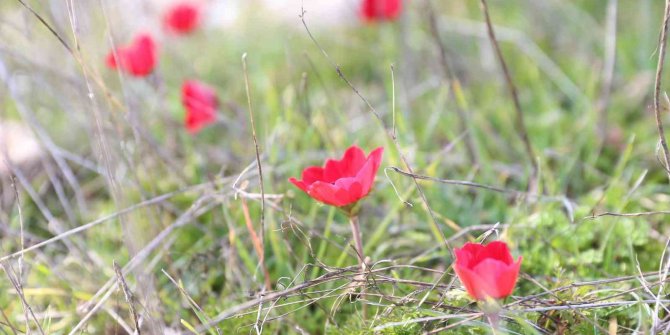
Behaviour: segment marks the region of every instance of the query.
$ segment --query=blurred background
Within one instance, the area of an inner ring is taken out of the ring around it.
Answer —
[[[481,320],[415,321],[474,309],[453,279],[451,247],[488,237],[508,240],[516,256],[523,254],[522,279],[510,304],[516,318],[505,326],[510,333],[604,334],[652,330],[667,326],[665,275],[646,276],[666,263],[668,182],[660,160],[652,103],[663,2],[650,0],[489,0],[490,13],[500,47],[517,90],[525,125],[521,127],[506,81],[488,35],[479,1],[404,1],[400,16],[392,20],[363,20],[358,0],[201,0],[202,22],[194,32],[182,37],[165,31],[162,20],[174,0],[60,1],[17,0],[0,2],[0,263],[5,271],[0,279],[0,328],[4,333],[133,334],[135,318],[146,334],[213,333],[228,334],[262,332],[277,334],[358,334],[362,333],[417,334],[443,329],[456,334],[486,334],[489,330]],[[355,300],[345,290],[353,275],[347,272],[276,299],[263,300],[263,292],[279,292],[356,265],[346,218],[340,211],[316,203],[286,181],[307,167],[341,155],[353,143],[368,151],[383,145],[386,153],[373,193],[362,202],[361,221],[366,253],[381,268],[369,296]],[[217,121],[196,134],[186,132],[180,85],[188,78],[207,82],[218,95]],[[155,36],[159,61],[151,74],[141,79],[105,65],[106,56],[142,32]],[[265,191],[264,223],[261,227],[261,198],[242,61],[245,52],[251,104],[256,124]],[[391,169],[407,170],[403,156],[415,173],[442,180],[415,182]],[[135,297],[127,302],[118,277],[123,277]],[[577,310],[556,308],[568,302],[596,306]],[[526,131],[535,154],[530,158],[520,134]],[[375,317],[361,318],[361,304],[369,305]],[[264,236],[262,251],[255,249],[255,234]],[[464,187],[454,180],[497,188]],[[603,213],[648,213],[622,217]],[[662,121],[669,121],[665,99]],[[377,327],[412,320],[401,326]]]

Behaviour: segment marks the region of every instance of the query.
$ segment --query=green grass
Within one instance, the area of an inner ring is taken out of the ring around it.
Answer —
[[[303,29],[292,29],[253,12],[234,29],[201,31],[192,37],[164,40],[158,72],[148,80],[122,79],[102,66],[108,28],[119,42],[127,38],[129,29],[115,8],[106,24],[98,3],[82,4],[77,13],[88,18],[77,36],[87,73],[20,3],[1,3],[0,22],[0,68],[7,67],[12,79],[0,85],[0,119],[22,120],[61,149],[93,163],[104,173],[92,171],[73,160],[64,161],[77,182],[76,187],[51,153],[18,184],[19,200],[0,202],[2,256],[21,250],[21,221],[27,247],[97,219],[170,192],[179,192],[157,203],[136,208],[89,229],[26,253],[21,259],[23,294],[46,334],[67,334],[87,315],[84,306],[109,281],[116,284],[112,261],[125,266],[134,258],[141,261],[125,275],[146,334],[189,333],[223,312],[230,316],[216,324],[223,334],[263,332],[270,334],[416,334],[439,329],[452,334],[487,334],[491,330],[483,318],[448,317],[478,310],[453,279],[451,251],[440,241],[472,226],[500,227],[489,237],[508,241],[516,256],[523,255],[522,275],[502,325],[511,334],[603,334],[614,325],[620,334],[651,329],[653,322],[668,316],[663,307],[656,311],[659,277],[639,275],[658,270],[667,237],[666,215],[587,217],[604,212],[632,213],[668,210],[668,180],[655,154],[658,137],[651,109],[656,46],[663,5],[650,1],[619,1],[615,59],[606,140],[599,138],[597,107],[602,95],[607,1],[520,1],[490,3],[492,16],[519,95],[539,167],[539,198],[426,181],[419,182],[437,221],[432,220],[412,180],[385,167],[405,168],[400,157],[404,154],[417,174],[526,191],[532,170],[515,126],[513,105],[488,38],[477,35],[483,21],[478,0],[437,4],[442,37],[461,88],[454,101],[440,69],[440,60],[422,4],[411,2],[401,23],[319,29],[307,13],[306,21],[321,46],[382,118],[383,126],[339,75]],[[315,202],[286,181],[308,167],[340,154],[354,142],[367,150],[384,145],[386,154],[373,191],[362,203],[361,220],[366,253],[375,263],[364,303],[345,292],[354,273],[339,270],[357,264],[345,215]],[[260,228],[259,183],[255,165],[240,175],[256,159],[247,110],[241,55],[248,53],[250,91],[261,151],[265,192],[269,195],[265,213],[265,260],[274,293],[335,273],[329,280],[247,308],[242,304],[263,297],[263,272],[245,225],[242,198],[246,199],[257,232]],[[197,78],[216,86],[226,121],[191,137],[183,130],[179,89],[184,78]],[[6,270],[0,282],[0,329],[9,334],[38,329],[9,279],[19,275],[19,258],[4,263]],[[125,333],[116,316],[132,329],[133,322],[122,290],[116,290],[79,330],[88,334]],[[468,160],[456,109],[457,104],[466,109],[480,164],[474,167]],[[68,21],[51,17],[49,6],[28,2],[42,17],[64,23],[57,30],[71,46],[74,42]],[[480,237],[487,229],[476,229],[451,241],[450,248]],[[387,133],[395,119],[400,153]],[[3,179],[0,194],[8,200],[15,191]],[[146,254],[142,253],[165,229],[172,229]],[[87,96],[86,78],[93,86],[93,100]],[[123,104],[116,107],[104,90]],[[566,304],[592,307],[559,309]],[[191,208],[197,217],[183,217]],[[177,287],[161,270],[179,282]],[[363,303],[369,306],[363,321]],[[216,334],[214,327],[201,333]]]

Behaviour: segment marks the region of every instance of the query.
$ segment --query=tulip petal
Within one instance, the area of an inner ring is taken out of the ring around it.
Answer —
[[[510,278],[506,277],[508,265],[498,260],[488,258],[483,260],[471,270],[478,276],[479,282],[476,283],[476,288],[479,296],[489,297],[497,299],[503,297],[500,287],[500,283],[508,284],[510,280],[515,283],[516,278]]]
[[[359,182],[362,187],[360,197],[364,196],[369,193],[374,182],[375,174],[374,168],[372,163],[374,162],[368,161],[362,168],[354,178]]]
[[[348,195],[347,202],[355,202],[359,200],[367,194],[362,194],[363,188],[361,182],[356,178],[341,178],[336,181],[335,184],[336,187],[347,191]]]
[[[505,297],[509,295],[513,292],[517,279],[522,259],[521,256],[515,263],[506,244],[500,241],[496,241],[485,245],[474,243],[467,243],[461,248],[455,248],[454,251],[456,258],[454,268],[461,281],[470,295],[477,300],[481,300],[488,297],[497,299]]]
[[[373,164],[374,162],[374,167],[375,173],[379,168],[381,164],[383,155],[384,149],[383,147],[379,147],[374,150],[368,155],[367,160],[372,160]]]
[[[216,121],[217,116],[218,100],[215,89],[201,82],[194,80],[185,80],[182,86],[182,104],[186,110],[185,123],[187,130],[192,133],[196,133],[207,125]]]
[[[363,0],[362,5],[360,10],[362,18],[367,21],[386,20],[392,20],[398,17],[402,9],[402,0]]]
[[[473,256],[473,253],[469,251],[464,247],[462,248],[455,248],[454,251],[456,259],[455,263],[462,267],[469,267],[471,260]],[[466,246],[470,244],[469,242]]]
[[[140,35],[135,42],[135,47],[132,49],[133,55],[131,59],[131,68],[134,74],[141,75],[146,75],[151,73],[156,63],[156,59],[155,44],[152,38],[148,35]]]
[[[307,168],[303,170],[302,177],[302,179],[305,183],[310,184],[316,181],[323,180],[323,175],[324,171],[322,167],[314,166]]]
[[[460,249],[456,248],[455,250],[456,258],[456,262],[462,266],[470,268],[475,265],[478,260],[476,257],[484,248],[484,246],[480,244],[476,243],[472,243],[468,242]]]
[[[477,275],[477,274],[470,270],[466,267],[455,264],[454,269],[461,282],[470,296],[477,300],[483,299],[484,297],[480,295],[480,291],[477,286],[481,281]]]
[[[359,147],[354,145],[347,149],[344,155],[343,160],[345,164],[346,168],[344,171],[346,175],[350,176],[354,176],[362,167],[365,163],[367,159],[364,151]]]
[[[167,10],[163,17],[163,24],[168,31],[177,34],[186,34],[191,32],[197,28],[200,22],[201,10],[200,6],[194,3],[186,2],[178,3]]]
[[[498,287],[499,293],[501,297],[505,297],[511,295],[515,287],[518,277],[522,260],[522,257],[519,257],[517,261],[507,266],[504,271],[500,276],[500,279],[498,283]]]
[[[295,179],[297,178],[292,177],[290,178],[289,179],[289,183],[290,182],[300,189],[305,192],[308,192],[308,185],[303,181]]]
[[[330,182],[334,182],[338,179],[344,177],[353,177],[362,168],[366,161],[365,153],[359,147],[354,145],[347,149],[343,156],[340,160],[327,160],[324,169],[324,181]]]
[[[494,241],[489,243],[481,250],[477,256],[478,259],[487,259],[489,258],[498,260],[508,265],[513,263],[514,261],[508,248],[507,244],[501,241]]]
[[[350,196],[347,191],[329,183],[318,181],[310,185],[308,189],[308,194],[316,199],[325,203],[329,205],[338,206],[344,206],[349,204],[355,202]]]
[[[366,196],[370,191],[374,182],[377,172],[381,163],[381,159],[383,152],[383,148],[380,147],[371,152],[364,164],[357,173],[355,178],[358,180],[362,187],[360,197]]]
[[[140,77],[150,74],[153,70],[157,63],[157,47],[153,38],[148,34],[140,34],[128,45],[116,48],[116,54],[110,52],[106,58],[107,66],[114,69],[118,67],[131,75]]]

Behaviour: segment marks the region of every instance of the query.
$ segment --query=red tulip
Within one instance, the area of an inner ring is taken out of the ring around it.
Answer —
[[[219,102],[215,90],[211,87],[201,82],[193,80],[186,80],[182,86],[182,103],[186,111],[185,118],[185,127],[192,134],[196,133],[206,126],[216,121]]]
[[[180,35],[189,33],[196,29],[199,26],[201,17],[201,6],[192,2],[184,1],[175,4],[167,10],[163,18],[163,23],[166,29],[176,34]]]
[[[366,157],[364,151],[354,145],[347,149],[341,160],[327,160],[324,167],[313,166],[302,170],[302,181],[291,177],[289,181],[315,199],[326,204],[339,207],[354,204],[370,192],[377,172],[381,163],[383,151],[382,147],[375,149]]]
[[[361,14],[362,18],[366,21],[373,21],[394,20],[400,15],[402,8],[402,0],[363,0],[361,7]]]
[[[129,45],[116,48],[116,55],[113,51],[109,53],[106,59],[106,63],[110,68],[115,69],[120,68],[124,71],[134,76],[141,77],[146,76],[152,72],[157,63],[157,48],[156,43],[151,35],[147,34],[140,34],[134,38]]]
[[[456,260],[454,267],[456,273],[470,296],[477,300],[485,300],[488,298],[500,299],[510,295],[514,289],[517,279],[522,259],[520,256],[515,263],[506,243],[499,241],[495,241],[486,245],[471,243],[466,243],[462,249],[455,248]]]

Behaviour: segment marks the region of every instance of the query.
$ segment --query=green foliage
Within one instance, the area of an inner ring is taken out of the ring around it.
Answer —
[[[325,333],[329,335],[350,335],[354,334],[367,335],[377,334],[390,335],[414,335],[423,333],[426,329],[421,323],[410,321],[429,315],[413,309],[400,307],[392,309],[388,315],[384,315],[377,319],[375,323],[375,327],[383,328],[379,330],[371,329],[369,324],[358,318],[350,318],[344,325],[327,325]],[[386,326],[389,324],[403,323],[407,323],[393,326]]]

